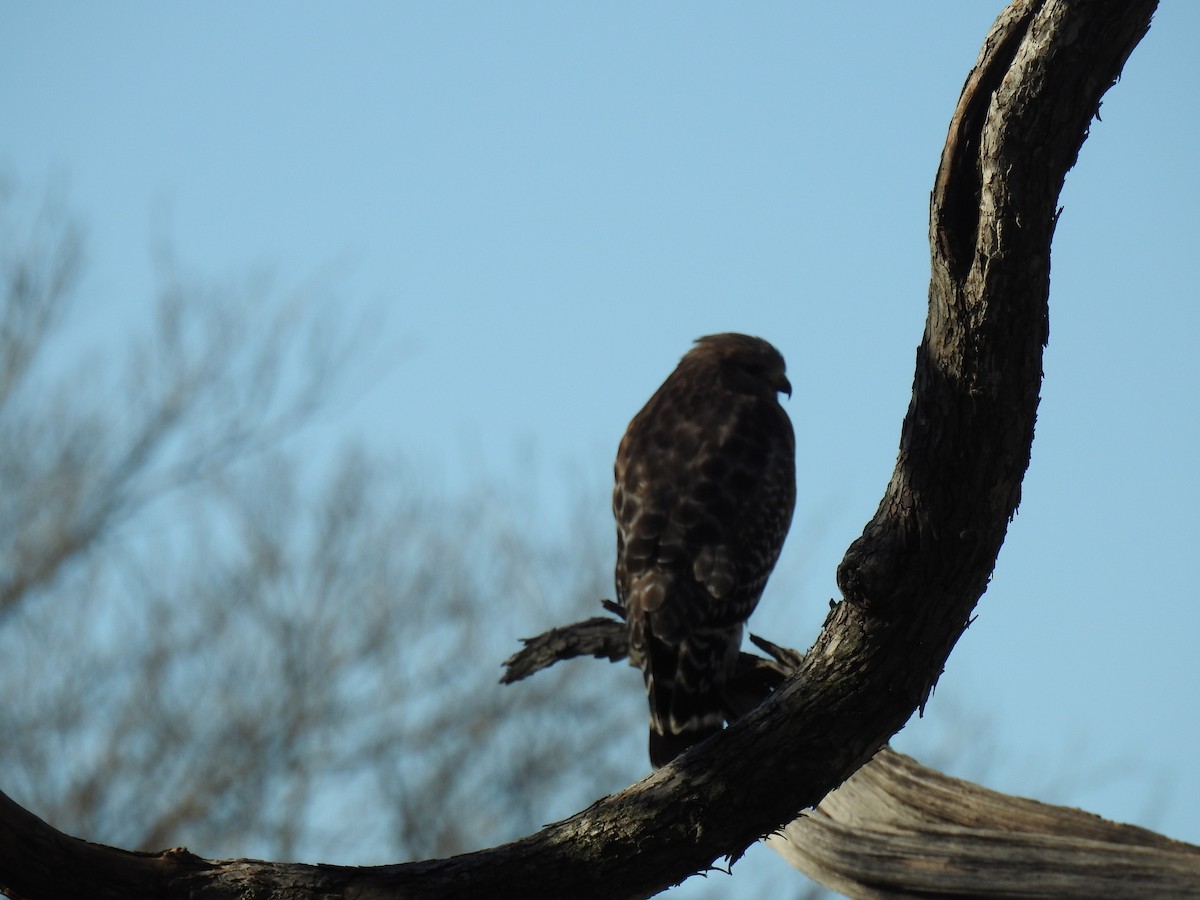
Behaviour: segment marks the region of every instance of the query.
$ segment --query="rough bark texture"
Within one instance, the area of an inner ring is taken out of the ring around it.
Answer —
[[[449,859],[363,869],[248,861],[206,862],[179,850],[146,857],[92,845],[61,834],[9,802],[0,804],[0,886],[16,898],[126,897],[188,898],[411,897],[646,897],[747,847],[814,805],[870,758],[924,701],[985,587],[1016,505],[1030,451],[1046,335],[1050,242],[1059,190],[1102,96],[1145,31],[1156,3],[1132,0],[1031,0],[1012,5],[994,27],[956,113],[934,191],[932,233],[934,252],[928,323],[918,355],[912,402],[904,423],[898,465],[877,513],[849,550],[837,574],[846,599],[831,610],[821,635],[792,678],[745,718],[652,776],[570,818],[511,844]]]
[[[1092,898],[1200,898],[1200,847],[1177,842],[1141,828],[1114,823],[1084,812],[1002,794],[922,767],[911,759],[886,749],[822,801],[815,813],[803,816],[767,840],[769,845],[812,878],[851,897],[866,900],[903,897]]]

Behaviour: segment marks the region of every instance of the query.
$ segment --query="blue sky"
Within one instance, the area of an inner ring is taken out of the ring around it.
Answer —
[[[145,318],[155,274],[151,249],[165,238],[188,267],[216,276],[269,265],[285,283],[334,285],[339,315],[386,310],[372,351],[392,362],[364,396],[309,437],[316,445],[355,440],[425,462],[453,487],[485,470],[498,479],[531,478],[550,506],[592,488],[601,517],[616,443],[629,420],[697,335],[732,329],[769,337],[789,359],[801,502],[777,578],[755,617],[754,630],[803,648],[816,636],[841,554],[873,512],[892,468],[926,309],[928,196],[952,107],[1000,2],[915,4],[513,3],[2,4],[0,14],[0,169],[31,188],[56,182],[89,228],[88,317],[101,337]],[[974,625],[958,645],[926,715],[897,739],[900,749],[995,745],[987,783],[1200,841],[1200,768],[1196,765],[1200,606],[1196,581],[1200,360],[1194,263],[1200,188],[1195,159],[1200,5],[1167,0],[1104,106],[1066,186],[1053,255],[1050,348],[1033,456],[1021,507]]]

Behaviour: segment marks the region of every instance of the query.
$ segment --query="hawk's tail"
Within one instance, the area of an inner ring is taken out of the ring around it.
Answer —
[[[649,733],[649,753],[652,766],[657,769],[667,764],[685,750],[722,730],[724,720],[717,692],[713,691],[703,698],[696,695],[674,695],[676,700],[682,699],[695,710],[695,715],[682,720],[652,716]],[[677,709],[679,703],[672,703]]]
[[[649,665],[644,669],[650,709],[649,753],[652,765],[657,769],[667,764],[683,751],[720,731],[726,718],[720,687],[714,683],[714,670],[710,653],[696,654],[698,650],[711,652],[714,648],[687,644],[675,648],[653,640],[654,646],[648,654]]]

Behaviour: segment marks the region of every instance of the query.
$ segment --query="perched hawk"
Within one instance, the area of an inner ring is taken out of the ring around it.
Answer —
[[[793,430],[776,394],[791,391],[783,358],[773,346],[759,338],[730,333],[700,338],[628,427],[616,456],[613,506],[617,524],[616,591],[628,622],[630,662],[643,670],[650,705],[650,759],[656,768],[722,728],[729,712],[722,702],[722,687],[734,670],[745,623],[756,605],[779,554],[792,517],[795,497]]]

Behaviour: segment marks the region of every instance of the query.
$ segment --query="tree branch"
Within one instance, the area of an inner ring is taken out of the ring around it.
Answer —
[[[561,661],[585,656],[616,661],[626,658],[628,650],[626,629],[622,622],[604,617],[595,617],[582,622],[551,630],[535,637],[522,639],[523,648],[503,662],[505,671],[500,680],[502,684],[512,684]]]
[[[961,896],[997,898],[1053,897],[1086,899],[1118,896],[1131,900],[1200,898],[1200,847],[1174,841],[1136,826],[1114,823],[1082,811],[1002,794],[925,768],[909,758],[886,748],[822,801],[815,814],[805,814],[766,842],[800,870],[829,887],[854,898]]]
[[[525,646],[502,663],[505,670],[500,680],[502,684],[512,684],[561,661],[586,656],[617,662],[628,657],[627,629],[621,620],[598,617],[554,629],[532,638],[521,639]],[[784,648],[751,634],[750,639],[773,658],[768,659],[744,652],[740,653],[735,673],[725,692],[724,700],[730,719],[739,718],[781,684],[785,677],[795,671],[801,656],[794,651]],[[623,610],[614,602],[606,600],[601,603],[608,610],[623,619]]]
[[[648,896],[725,856],[735,859],[755,840],[795,819],[861,766],[921,707],[986,585],[1017,502],[1030,451],[1046,334],[1050,247],[1059,189],[1081,146],[1099,101],[1148,27],[1153,0],[1024,0],[1008,9],[995,25],[956,112],[934,193],[931,220],[933,255],[927,326],[918,354],[913,398],[903,425],[898,463],[879,509],[837,570],[845,600],[830,610],[824,629],[791,678],[744,718],[641,782],[535,834],[503,846],[449,859],[363,869],[240,861],[172,866],[167,856],[152,857],[165,873],[156,887],[130,891],[130,875],[151,863],[66,838],[42,822],[7,818],[13,807],[0,807],[0,886],[23,898],[85,896],[61,890],[63,871],[91,877],[88,897],[112,895],[207,898],[333,896],[426,898],[484,896],[608,898]],[[53,863],[37,854],[58,847]]]
[[[1119,895],[1131,899],[1200,897],[1200,847],[1178,842],[1139,827],[1111,822],[1086,812],[1008,795],[932,770],[886,747],[822,800],[814,814],[804,814],[766,839],[768,845],[810,878],[853,898],[924,897],[934,895],[1009,898],[1044,896],[1085,899]],[[612,619],[590,619],[526,641],[526,648],[508,660],[510,674],[536,657],[540,668],[586,653],[599,630],[607,633],[601,645],[618,651],[626,629]],[[743,672],[763,665],[784,678],[795,671],[802,656],[752,635],[750,639],[773,657],[770,661],[744,653],[740,661]],[[760,700],[771,688],[758,686]]]

